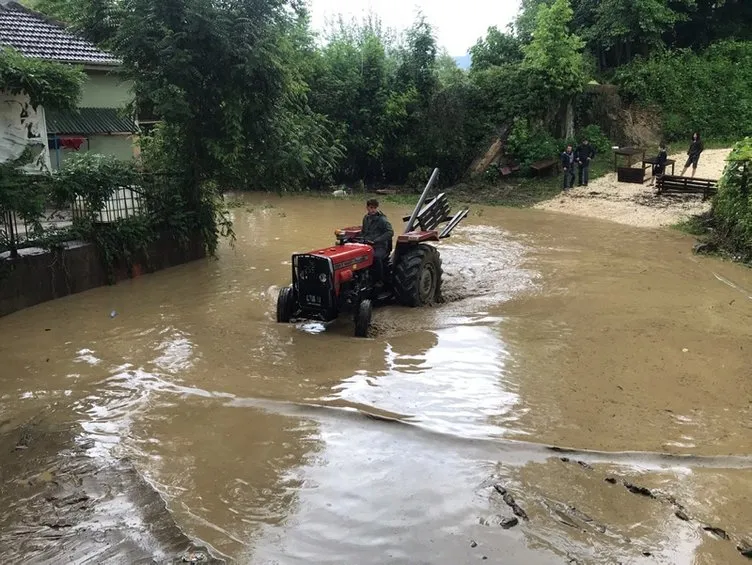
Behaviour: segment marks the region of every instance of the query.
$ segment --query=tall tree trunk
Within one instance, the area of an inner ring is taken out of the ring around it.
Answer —
[[[574,102],[573,97],[569,97],[566,103],[566,108],[564,124],[564,134],[566,139],[574,139]]]

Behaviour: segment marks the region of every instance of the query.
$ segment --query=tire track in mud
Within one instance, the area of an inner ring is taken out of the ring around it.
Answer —
[[[391,337],[415,331],[416,327],[429,330],[442,328],[465,323],[477,323],[477,318],[485,309],[509,300],[518,294],[535,288],[539,274],[524,267],[528,252],[528,248],[497,227],[481,225],[465,226],[450,239],[436,245],[441,255],[443,272],[440,303],[422,308],[407,308],[396,306],[376,310],[372,322],[372,336],[380,338]]]

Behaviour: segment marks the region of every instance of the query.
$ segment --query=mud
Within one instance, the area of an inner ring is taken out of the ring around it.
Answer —
[[[674,225],[694,216],[708,212],[710,208],[710,201],[703,201],[701,195],[667,195],[655,196],[655,187],[649,187],[649,180],[642,185],[630,183],[618,182],[615,171],[592,181],[588,187],[577,187],[550,200],[537,204],[536,208],[546,210],[611,221],[636,227],[655,228]],[[696,178],[720,179],[723,172],[730,149],[714,149],[703,151],[696,174]],[[678,153],[669,156],[676,161],[674,171],[676,175],[680,175],[686,160],[686,153]],[[689,168],[687,175],[692,174]]]
[[[188,539],[176,524],[157,491],[150,486],[127,460],[105,463],[88,453],[91,443],[74,441],[68,431],[50,428],[44,420],[36,419],[0,435],[0,451],[3,455],[3,485],[0,494],[3,513],[0,517],[0,553],[4,562],[25,563],[95,562],[100,563],[225,563],[205,547],[198,546]]]
[[[749,380],[752,271],[691,253],[692,239],[671,231],[649,230],[545,211],[474,207],[466,224],[441,245],[448,302],[429,309],[377,309],[370,339],[353,338],[351,321],[281,325],[273,321],[277,289],[290,278],[290,254],[333,241],[333,228],[357,222],[364,210],[361,201],[251,196],[232,209],[238,240],[218,257],[41,305],[0,319],[0,475],[2,479],[0,553],[4,562],[169,562],[206,558],[242,563],[526,563],[746,563],[752,532],[752,384]],[[406,210],[388,204],[385,211],[394,220]]]

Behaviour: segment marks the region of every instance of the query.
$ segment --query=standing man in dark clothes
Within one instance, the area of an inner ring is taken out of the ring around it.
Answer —
[[[384,280],[384,262],[391,252],[392,246],[392,239],[394,234],[392,226],[385,215],[379,209],[379,202],[374,199],[367,200],[367,213],[363,219],[362,226],[361,237],[365,240],[371,243],[374,249],[374,268],[373,270],[376,286],[383,286]]]
[[[694,177],[696,172],[700,156],[704,149],[704,145],[700,138],[699,132],[695,132],[692,137],[692,141],[687,152],[688,158],[681,174],[682,177],[691,163],[693,168],[692,173],[692,177]]]
[[[561,162],[564,174],[563,185],[563,189],[565,192],[572,188],[574,184],[575,174],[574,170],[575,156],[572,145],[568,145],[565,151],[561,153]]]
[[[578,171],[579,175],[578,182],[578,186],[587,186],[589,178],[589,168],[591,160],[595,157],[596,153],[592,145],[590,145],[588,139],[583,139],[576,152],[576,161],[578,165]]]

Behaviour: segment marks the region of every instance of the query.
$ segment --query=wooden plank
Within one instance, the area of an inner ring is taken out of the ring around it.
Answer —
[[[535,162],[530,165],[531,168],[537,171],[549,168],[557,164],[557,160],[553,159],[548,160],[544,160]]]
[[[642,184],[645,179],[644,169],[640,168],[626,167],[619,167],[617,170],[617,180],[621,182],[637,184]]]

